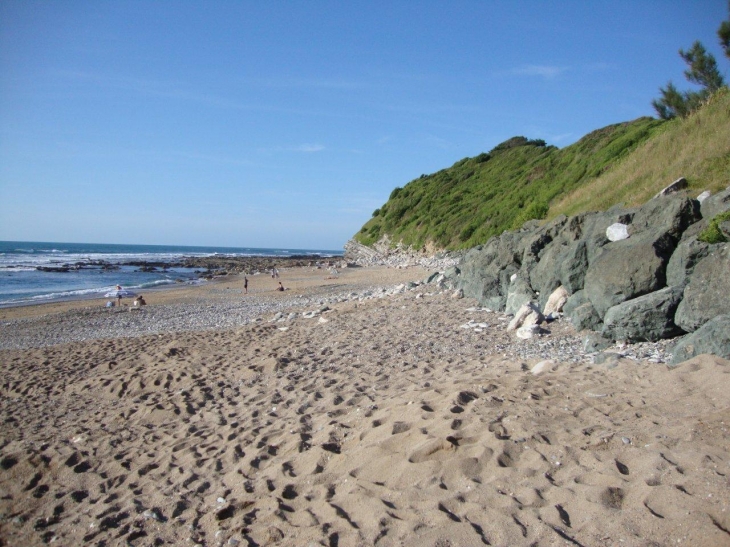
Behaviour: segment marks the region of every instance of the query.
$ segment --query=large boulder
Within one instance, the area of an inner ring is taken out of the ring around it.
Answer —
[[[606,228],[613,222],[630,218],[626,211],[616,208],[606,212],[581,214],[568,219],[560,225],[560,231],[554,234],[551,243],[543,248],[538,257],[538,262],[529,269],[530,283],[534,290],[540,293],[540,304],[544,307],[550,294],[562,284],[571,294],[583,289],[586,271],[590,262],[599,255],[602,247],[610,241],[606,236]]]
[[[600,317],[604,316],[608,309],[623,302],[649,293],[664,287],[666,282],[666,265],[676,244],[671,236],[648,233],[631,237],[625,240],[610,243],[604,247],[603,253],[589,266],[585,280],[585,291],[590,301]]]
[[[673,321],[676,310],[682,298],[683,287],[667,287],[662,289],[622,303],[610,308],[604,316],[602,334],[606,338],[614,340],[625,340],[630,342],[645,341],[656,341],[677,336],[684,333]]]
[[[682,233],[691,225],[701,219],[700,204],[697,200],[678,196],[667,196],[653,199],[639,208],[633,218],[630,229],[631,235],[648,232],[660,235],[668,235],[674,238],[676,242],[680,240]]]
[[[580,290],[569,297],[563,309],[563,313],[571,322],[577,330],[596,330],[602,323],[602,319],[598,314],[589,300],[584,290]]]
[[[506,232],[489,240],[485,245],[476,247],[467,252],[460,264],[461,274],[458,279],[458,288],[463,289],[465,296],[475,298],[482,306],[501,311],[505,309],[508,291],[512,275],[519,272],[524,248],[525,237],[532,234],[526,230],[521,230],[516,232]]]
[[[514,314],[526,303],[534,300],[536,296],[529,283],[522,278],[519,274],[514,274],[513,279],[508,288],[505,310],[505,314]]]
[[[704,242],[698,241],[696,235],[691,237],[683,238],[668,261],[666,272],[666,282],[668,286],[681,286],[686,284],[696,265],[709,254],[710,245]]]
[[[701,213],[703,218],[707,219],[711,219],[717,215],[730,209],[730,186],[722,191],[707,198],[701,202]]]
[[[682,338],[672,351],[673,357],[670,364],[676,365],[697,355],[704,354],[711,354],[730,359],[730,314],[723,314],[715,317],[706,323],[696,331]]]
[[[684,291],[683,299],[677,309],[675,316],[675,323],[687,332],[695,331],[708,321],[719,315],[730,313],[730,243],[712,245],[709,254],[696,265],[687,285]]]

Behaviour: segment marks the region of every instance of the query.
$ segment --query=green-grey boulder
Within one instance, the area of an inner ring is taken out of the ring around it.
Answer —
[[[623,302],[649,293],[664,287],[666,283],[666,265],[676,244],[674,238],[668,235],[649,233],[635,236],[628,239],[609,243],[589,267],[585,279],[585,292],[600,317],[604,316],[608,309]]]
[[[629,300],[610,308],[606,313],[603,319],[602,335],[606,338],[614,340],[625,340],[630,342],[645,341],[656,341],[677,336],[684,333],[673,321],[675,312],[681,300],[683,292],[683,287],[666,287],[666,288]]]
[[[682,239],[680,243],[672,254],[668,262],[666,272],[666,282],[668,286],[681,286],[686,284],[695,267],[704,257],[708,255],[710,245],[704,242],[698,241],[696,236],[690,236]]]
[[[701,204],[701,213],[703,218],[708,219],[714,218],[717,215],[730,209],[730,185],[728,188],[703,200]]]
[[[670,364],[676,365],[697,355],[704,354],[712,354],[726,359],[730,359],[730,314],[726,314],[717,316],[707,322],[696,331],[682,338],[674,348],[672,352],[673,357]]]
[[[687,285],[684,291],[683,299],[677,309],[675,316],[675,323],[687,332],[693,332],[716,316],[730,313],[730,243],[712,245],[709,254],[696,265]]]

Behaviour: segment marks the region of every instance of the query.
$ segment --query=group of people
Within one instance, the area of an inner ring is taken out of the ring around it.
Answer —
[[[247,275],[244,275],[244,294],[248,294],[248,287],[249,281]],[[287,290],[283,285],[281,281],[278,281],[278,287],[274,290],[279,291],[283,291]],[[272,272],[272,278],[279,278],[279,273],[277,269],[273,267]]]
[[[136,308],[146,305],[146,301],[142,295],[137,295],[132,305]],[[244,294],[248,294],[248,285],[249,281],[247,275],[244,275]],[[283,291],[287,290],[283,285],[281,281],[278,281],[278,287],[274,290],[279,291]],[[279,273],[277,269],[273,267],[272,272],[272,278],[279,278]],[[121,306],[122,297],[120,293],[117,296],[118,301],[117,306]],[[107,307],[113,307],[115,303],[111,302],[107,302]],[[117,291],[122,291],[122,287],[119,285],[116,286]]]
[[[141,295],[136,295],[132,305],[136,308],[138,308],[147,304],[143,296]],[[121,308],[121,304],[123,296],[121,284],[116,286],[117,296],[117,302],[116,306]],[[106,307],[114,307],[115,305],[113,301],[109,301],[106,303]]]

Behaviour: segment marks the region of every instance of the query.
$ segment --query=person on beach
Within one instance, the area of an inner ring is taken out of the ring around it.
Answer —
[[[134,301],[134,306],[137,307],[143,306],[146,305],[146,301],[144,299],[142,295],[138,295]]]
[[[283,291],[286,289],[283,286],[281,281],[279,281],[279,285],[276,290],[279,291]]]
[[[121,303],[122,297],[120,293],[118,293],[117,298],[118,302],[117,303],[117,307],[121,307]],[[117,291],[121,291],[122,289],[121,285],[117,285],[116,288]]]
[[[248,279],[245,275],[244,277],[244,293],[247,294],[248,292]]]

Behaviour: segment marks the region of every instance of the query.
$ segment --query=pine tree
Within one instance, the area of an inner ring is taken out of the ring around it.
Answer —
[[[722,76],[718,70],[716,60],[704,47],[700,42],[696,41],[690,49],[686,51],[680,49],[679,54],[689,67],[684,73],[687,80],[702,87],[701,91],[692,91],[680,92],[670,80],[665,88],[660,88],[661,97],[652,101],[652,105],[661,119],[670,119],[676,117],[685,117],[700,106],[713,93],[725,85]]]
[[[730,58],[730,16],[727,21],[723,21],[720,26],[717,32],[720,42],[720,44],[724,50],[726,57]],[[729,12],[730,10],[730,0],[728,3]]]
[[[688,65],[689,67],[684,73],[687,80],[703,87],[703,92],[707,95],[712,94],[725,84],[718,69],[715,57],[708,53],[702,44],[697,40],[688,51],[679,50],[680,55]]]
[[[701,106],[712,94],[725,85],[723,78],[718,69],[716,60],[704,47],[699,41],[696,41],[688,51],[680,49],[679,54],[688,66],[684,73],[688,81],[698,85],[703,89],[699,91],[687,91],[683,93],[678,90],[670,80],[665,88],[660,88],[661,97],[652,101],[652,105],[661,119],[670,119],[676,117],[684,117]],[[717,32],[718,38],[726,56],[730,58],[730,19],[722,22]],[[730,0],[728,0],[728,7],[730,12]]]

